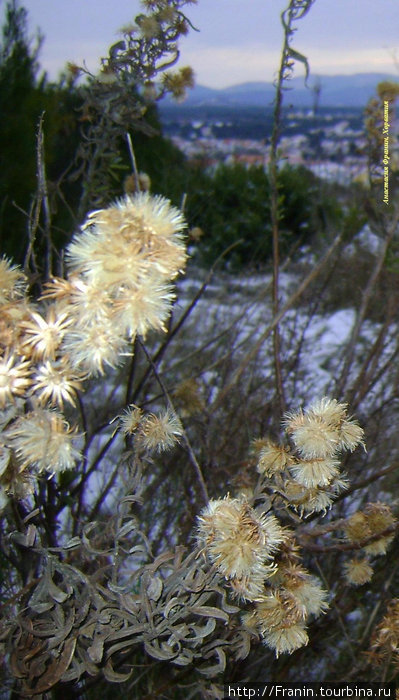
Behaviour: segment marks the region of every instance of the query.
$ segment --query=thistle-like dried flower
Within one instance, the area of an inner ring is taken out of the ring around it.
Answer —
[[[192,228],[191,228],[188,233],[190,240],[194,242],[194,243],[198,243],[204,235],[204,231],[200,227],[196,226]]]
[[[131,286],[135,283],[139,283],[149,272],[156,274],[159,282],[172,279],[186,266],[186,253],[182,233],[186,225],[182,214],[161,196],[153,196],[146,192],[141,192],[131,196],[126,196],[107,209],[100,210],[90,214],[79,235],[75,236],[67,251],[70,268],[79,274],[84,273],[90,282],[97,281],[106,289],[113,288],[115,293],[123,285]]]
[[[166,90],[172,94],[174,98],[178,100],[184,97],[187,88],[192,88],[195,82],[194,73],[190,67],[184,67],[176,71],[170,71],[163,74],[162,79],[162,83]],[[180,32],[184,34],[185,32],[185,24],[180,24]]]
[[[168,409],[158,415],[152,414],[148,414],[141,420],[139,430],[137,434],[136,441],[137,446],[145,450],[161,452],[171,448],[178,442],[183,433],[183,428],[178,416]]]
[[[284,485],[284,493],[291,506],[297,510],[302,515],[306,515],[315,512],[325,512],[332,506],[334,493],[331,489],[327,490],[320,487],[311,489],[304,486],[293,480],[287,480]]]
[[[284,446],[278,445],[271,441],[268,440],[263,442],[258,451],[257,471],[260,473],[265,475],[270,478],[275,474],[283,471],[294,461],[288,449]]]
[[[158,282],[157,277],[148,276],[142,279],[139,285],[129,288],[122,289],[112,304],[112,322],[125,334],[132,338],[137,334],[146,337],[148,330],[159,330],[166,331],[166,322],[170,314],[172,305],[175,298],[175,294],[171,285]]]
[[[243,601],[248,601],[252,602],[256,601],[263,600],[265,592],[265,580],[270,576],[270,572],[275,570],[269,566],[259,566],[256,570],[246,575],[240,577],[236,576],[229,578],[229,585],[233,596]]]
[[[202,412],[205,407],[203,399],[200,392],[200,387],[197,380],[192,378],[190,378],[180,383],[179,383],[173,392],[173,398],[179,408],[179,412],[182,417],[191,415]]]
[[[127,345],[125,338],[112,323],[109,319],[103,318],[101,323],[75,326],[73,330],[66,334],[62,347],[68,357],[69,364],[77,370],[88,376],[105,375],[105,366],[115,368],[121,360],[122,354],[126,353]]]
[[[373,570],[368,560],[363,558],[354,558],[344,563],[344,574],[347,582],[355,586],[363,585],[371,580],[373,574]]]
[[[356,543],[360,542],[365,539],[366,539],[372,535],[372,532],[368,523],[368,519],[364,513],[359,510],[347,519],[344,525],[344,530],[346,538],[350,541]]]
[[[82,375],[79,376],[69,365],[65,355],[61,360],[53,361],[48,360],[38,367],[33,379],[33,390],[40,403],[49,404],[63,409],[64,401],[74,406],[76,406],[76,393],[81,387],[81,383]]]
[[[123,413],[118,417],[118,421],[120,429],[127,435],[133,434],[138,427],[143,417],[143,413],[142,409],[133,404],[127,407]]]
[[[271,630],[287,626],[291,626],[304,621],[306,616],[306,610],[290,592],[282,589],[276,589],[264,596],[262,600],[256,602],[254,614],[257,626],[263,637]]]
[[[322,588],[319,580],[310,574],[301,566],[297,564],[290,563],[279,567],[278,576],[278,581],[282,583],[283,587],[292,595],[297,602],[298,606],[302,606],[307,616],[312,615],[318,616],[328,608],[328,603],[326,602],[327,592]]]
[[[20,298],[24,296],[26,289],[26,278],[23,272],[17,265],[13,265],[10,261],[3,257],[4,258],[0,258],[0,305]]]
[[[282,653],[292,653],[301,647],[306,646],[309,640],[304,623],[298,623],[293,625],[272,630],[265,633],[264,638],[265,644],[274,650],[277,658]]]
[[[364,513],[367,519],[368,526],[373,534],[377,534],[386,530],[394,526],[396,521],[389,506],[381,503],[370,503],[365,506]],[[371,542],[364,547],[365,552],[370,555],[384,555],[388,547],[394,539],[394,534],[386,535]]]
[[[101,324],[110,319],[111,305],[109,297],[107,293],[103,287],[92,282],[88,283],[84,280],[74,275],[67,280],[56,278],[46,284],[42,299],[53,299],[57,300],[57,307],[59,311],[66,314],[73,319],[74,327],[91,326]]]
[[[346,416],[347,403],[340,403],[335,399],[331,399],[327,397],[323,397],[323,398],[314,402],[306,411],[306,415],[311,418],[320,419],[332,427],[339,428]]]
[[[21,321],[21,327],[24,332],[24,338],[21,344],[27,355],[31,355],[33,359],[55,359],[56,352],[59,348],[66,331],[73,321],[72,317],[66,312],[59,313],[54,305],[48,308],[45,319],[39,312],[31,311],[31,320]]]
[[[278,554],[278,562],[284,567],[288,564],[294,564],[298,562],[301,558],[300,552],[300,548],[296,540],[293,532],[286,529],[286,538],[280,547]]]
[[[270,564],[273,554],[285,538],[285,533],[275,517],[263,514],[259,515],[247,502],[227,497],[214,501],[210,501],[199,517],[198,532],[198,540],[207,553],[212,563],[216,565],[221,574],[228,579],[236,578],[240,579],[254,574],[265,579],[274,573],[275,567]]]
[[[4,432],[7,444],[14,450],[20,462],[20,472],[29,468],[39,474],[43,472],[55,473],[61,471],[72,469],[81,457],[79,450],[74,446],[73,442],[78,436],[61,414],[55,410],[35,409],[29,413],[16,419],[12,425]]]
[[[7,468],[10,461],[10,459],[11,453],[9,448],[4,445],[5,444],[0,443],[0,477],[3,475]]]
[[[358,543],[380,533],[394,526],[396,521],[388,505],[380,503],[368,503],[363,511],[358,511],[345,521],[344,528],[345,535],[350,542]],[[388,534],[374,540],[364,545],[364,551],[370,555],[382,555],[386,553],[387,548],[394,538],[394,534]]]
[[[389,505],[379,502],[374,503],[368,503],[365,507],[363,512],[367,519],[368,524],[373,533],[383,532],[385,530],[395,525],[396,520]]]
[[[27,354],[25,350],[21,345],[22,337],[22,330],[21,323],[29,317],[31,311],[30,306],[25,299],[20,299],[16,301],[6,303],[1,305],[0,324],[0,348],[5,352],[12,347],[16,354],[23,356]]]
[[[30,376],[31,370],[30,363],[23,358],[21,359],[14,355],[6,353],[0,360],[0,408],[5,408],[8,402],[14,401],[16,397],[23,397],[32,383]]]
[[[346,404],[340,404],[334,399],[324,398],[315,402],[304,412],[299,412],[286,415],[284,423],[287,432],[291,437],[301,457],[307,460],[333,457],[339,450],[346,449],[353,450],[358,445],[363,444],[363,431],[356,422],[346,417]]]
[[[386,554],[388,548],[394,539],[394,535],[379,538],[368,544],[364,548],[365,553],[371,556],[378,556]]]
[[[290,435],[301,457],[308,460],[331,457],[337,452],[339,444],[339,433],[338,428],[329,424],[319,416],[310,414],[301,414],[301,424],[299,424],[299,416],[294,414],[294,416],[287,416],[286,421],[286,430]]]
[[[124,181],[124,190],[126,194],[134,194],[140,191],[149,191],[151,187],[151,182],[150,178],[148,174],[140,171],[137,175],[133,174],[127,176]]]
[[[390,659],[393,652],[398,652],[399,648],[399,599],[393,598],[387,606],[387,611],[373,635],[371,646],[372,649],[388,655]]]
[[[349,420],[343,420],[340,426],[339,432],[340,436],[340,448],[351,451],[352,453],[357,446],[362,445],[365,450],[364,435],[364,431],[355,420],[351,419]]]
[[[137,25],[140,27],[140,31],[144,39],[148,40],[156,39],[162,31],[161,26],[154,15],[147,16],[145,15],[141,15],[136,18]]]
[[[339,461],[332,458],[316,458],[307,460],[296,460],[294,464],[290,467],[290,472],[295,480],[300,484],[310,489],[322,486],[328,486],[339,474]]]

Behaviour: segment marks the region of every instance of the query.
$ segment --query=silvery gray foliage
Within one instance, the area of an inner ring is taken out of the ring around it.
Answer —
[[[99,523],[88,523],[80,537],[74,537],[61,548],[46,549],[41,547],[35,525],[29,525],[25,535],[14,533],[19,546],[29,548],[29,557],[37,557],[37,575],[33,586],[27,586],[24,603],[15,619],[10,613],[3,621],[1,637],[6,642],[13,676],[19,680],[24,695],[45,693],[58,683],[85,682],[104,676],[107,681],[120,683],[129,679],[134,669],[131,655],[139,648],[155,661],[168,662],[178,667],[193,666],[199,674],[197,688],[202,678],[213,678],[225,670],[227,653],[238,660],[249,654],[251,631],[242,629],[238,616],[239,608],[229,602],[219,574],[215,569],[210,569],[198,547],[191,551],[182,546],[152,558],[144,534],[140,532],[138,519],[128,511],[139,500],[140,470],[135,468],[132,475],[130,495],[123,499],[113,519],[114,537],[107,548],[100,549],[97,537]],[[94,559],[98,568],[94,573],[86,572],[82,562]],[[126,567],[126,555],[131,556],[131,569]]]

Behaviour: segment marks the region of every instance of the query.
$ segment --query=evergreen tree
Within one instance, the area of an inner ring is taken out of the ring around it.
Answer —
[[[35,189],[35,175],[36,171],[35,154],[35,135],[40,114],[44,107],[42,99],[45,82],[45,77],[38,78],[38,56],[42,39],[39,34],[33,42],[29,39],[27,31],[27,11],[18,5],[17,0],[11,0],[7,3],[0,52],[0,112],[2,116],[0,131],[0,243],[3,251],[9,254],[15,254],[26,245],[26,217],[20,210],[29,211],[31,194]]]

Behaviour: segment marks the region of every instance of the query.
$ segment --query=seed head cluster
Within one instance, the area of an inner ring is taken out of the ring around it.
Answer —
[[[343,525],[344,534],[347,541],[360,549],[361,555],[344,564],[344,574],[348,583],[356,586],[364,584],[372,578],[373,570],[370,560],[375,556],[384,555],[394,538],[394,532],[396,521],[389,505],[377,502],[366,504],[363,510],[354,513],[346,519]]]
[[[283,425],[290,445],[281,446],[268,441],[257,441],[257,469],[263,476],[277,480],[283,490],[288,503],[302,514],[326,511],[331,505],[335,496],[347,487],[347,483],[340,473],[340,453],[344,451],[352,451],[359,445],[363,445],[363,431],[357,422],[347,416],[346,404],[340,403],[334,399],[323,398],[311,405],[308,409],[286,414]]]
[[[103,374],[107,366],[115,367],[137,334],[144,336],[151,330],[164,330],[174,299],[174,292],[170,282],[184,269],[187,257],[183,234],[186,225],[182,214],[161,196],[152,196],[147,191],[128,195],[108,208],[92,212],[67,249],[68,280],[53,280],[48,286],[45,296],[55,300],[59,309],[72,323],[63,340],[63,346],[72,366],[90,376]]]
[[[281,525],[277,517],[259,506],[255,508],[250,494],[241,493],[239,498],[226,497],[218,500],[211,500],[198,518],[198,543],[212,565],[225,580],[233,595],[252,605],[252,609],[243,615],[243,623],[261,637],[266,645],[274,650],[277,656],[282,653],[291,653],[308,643],[307,626],[310,617],[319,615],[327,609],[327,595],[318,578],[309,573],[302,564],[298,545],[292,532]],[[324,397],[305,410],[287,414],[283,424],[287,437],[286,444],[280,445],[267,438],[254,441],[253,446],[260,478],[256,493],[260,501],[265,490],[274,495],[274,503],[282,509],[294,510],[305,516],[313,512],[324,512],[331,506],[333,498],[347,485],[340,471],[340,453],[363,444],[363,431],[355,421],[348,417],[345,404]],[[367,508],[365,519],[375,518],[374,533],[378,524],[381,532],[388,526],[389,514],[382,508]],[[363,559],[355,572],[356,563],[348,564],[347,579],[351,574],[359,585],[368,573],[367,562]],[[271,511],[271,502],[268,496],[265,500]]]
[[[185,266],[187,256],[183,233],[186,225],[182,214],[162,197],[140,192],[123,198],[107,208],[91,213],[66,250],[67,278],[55,278],[49,281],[38,304],[29,299],[27,280],[23,272],[5,258],[0,259],[0,509],[7,503],[7,494],[23,497],[33,492],[36,478],[43,474],[51,475],[75,467],[81,456],[76,444],[79,433],[64,417],[63,412],[76,404],[87,378],[103,375],[108,367],[113,368],[131,353],[132,342],[137,334],[144,336],[151,330],[163,330],[169,316],[174,298],[172,282]],[[176,415],[168,410],[161,415],[143,414],[135,407],[126,411],[120,419],[120,428],[128,434],[136,430],[136,444],[141,449],[160,452],[173,446],[182,434],[182,426]]]

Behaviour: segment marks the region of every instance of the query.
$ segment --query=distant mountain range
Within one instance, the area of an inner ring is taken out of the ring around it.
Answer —
[[[307,88],[304,82],[304,78],[294,78],[285,85],[289,88],[285,92],[284,104],[312,109],[315,99],[315,85],[320,87],[318,103],[319,107],[364,107],[368,100],[375,94],[375,90],[378,83],[385,80],[399,81],[399,76],[382,73],[361,73],[352,75],[318,76],[312,75],[309,79]],[[253,106],[264,107],[271,106],[275,95],[275,89],[272,82],[248,82],[221,89],[215,89],[199,85],[190,90],[183,104],[188,107],[200,107],[207,106],[239,108]],[[170,100],[164,100],[163,107],[170,107],[174,103]]]

